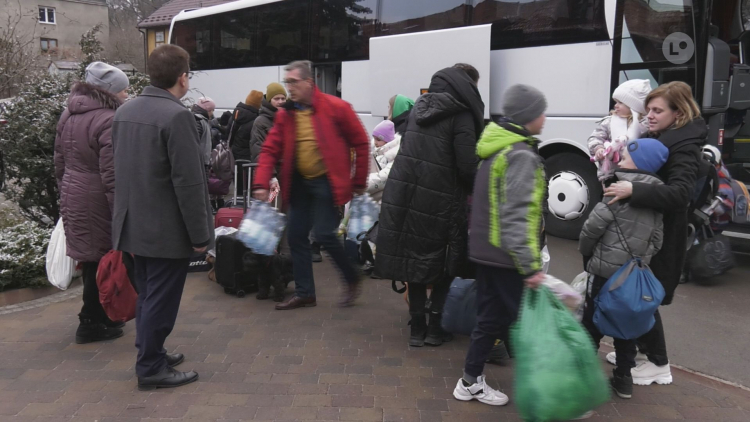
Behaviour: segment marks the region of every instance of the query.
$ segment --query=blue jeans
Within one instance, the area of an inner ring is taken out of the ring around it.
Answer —
[[[293,262],[293,270],[296,288],[295,295],[302,298],[316,297],[309,234],[312,229],[315,241],[323,246],[343,275],[346,283],[355,283],[358,278],[357,271],[345,253],[342,242],[337,238],[336,233],[339,223],[339,214],[333,198],[332,191],[326,175],[313,179],[307,179],[296,173],[293,177],[290,201],[288,232],[288,241]]]

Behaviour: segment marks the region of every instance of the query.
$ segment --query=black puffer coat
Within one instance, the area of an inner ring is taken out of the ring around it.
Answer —
[[[694,192],[701,154],[701,146],[705,143],[707,132],[706,124],[701,117],[683,127],[666,131],[657,137],[669,150],[669,159],[657,174],[666,184],[660,185],[633,183],[633,191],[630,206],[656,209],[663,213],[664,234],[663,239],[663,248],[652,258],[650,266],[654,274],[661,282],[666,292],[662,305],[667,305],[671,303],[680,278],[686,254],[688,223],[688,207]]]
[[[408,120],[411,110],[407,110],[399,115],[392,118],[392,122],[393,122],[396,133],[403,135],[406,131]]]
[[[253,125],[259,114],[259,109],[241,102],[237,106],[230,122],[231,134],[231,148],[235,159],[251,160],[250,142]]]
[[[438,72],[433,76],[428,93],[419,98],[409,116],[406,132],[403,136],[399,153],[395,159],[382,200],[377,248],[376,274],[383,278],[415,283],[432,284],[446,281],[460,272],[467,263],[468,211],[467,198],[471,191],[479,159],[476,154],[476,144],[484,125],[484,104],[477,88],[463,70],[448,68]]]
[[[250,147],[251,153],[251,159],[256,164],[261,151],[262,145],[267,135],[273,126],[275,115],[278,109],[269,102],[263,99],[259,115],[255,121],[251,133]]]

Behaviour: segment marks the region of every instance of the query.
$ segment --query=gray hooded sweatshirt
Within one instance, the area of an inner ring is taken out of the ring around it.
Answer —
[[[634,256],[642,258],[644,264],[649,264],[652,257],[661,249],[663,240],[663,231],[662,214],[652,209],[631,207],[629,201],[619,201],[612,205],[606,205],[613,197],[604,197],[603,201],[595,206],[584,225],[579,240],[579,250],[584,257],[590,257],[586,270],[594,275],[609,278],[623,265]],[[618,180],[661,185],[662,181],[654,174],[636,170],[618,170],[614,173]]]

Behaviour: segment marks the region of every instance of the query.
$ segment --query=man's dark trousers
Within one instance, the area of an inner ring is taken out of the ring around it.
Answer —
[[[136,311],[136,346],[138,350],[136,366],[136,373],[140,378],[157,374],[167,366],[164,342],[173,329],[178,312],[185,283],[190,259],[170,259],[135,256],[135,278],[139,294]]]
[[[295,172],[292,183],[288,229],[288,239],[293,262],[293,270],[296,288],[295,295],[302,298],[316,297],[315,290],[309,234],[311,229],[317,242],[321,244],[330,255],[336,265],[348,283],[355,283],[358,279],[357,272],[346,254],[342,243],[335,234],[340,222],[338,210],[335,205],[329,182],[326,175],[313,179],[307,179]]]

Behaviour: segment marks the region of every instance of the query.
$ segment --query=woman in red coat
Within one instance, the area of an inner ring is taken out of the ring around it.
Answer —
[[[54,157],[56,177],[60,193],[61,211],[65,232],[68,255],[83,265],[83,306],[79,315],[80,323],[76,333],[76,343],[80,344],[112,339],[123,335],[122,324],[113,323],[106,315],[99,301],[99,293],[96,283],[96,276],[99,260],[112,248],[111,225],[115,182],[111,128],[115,111],[127,97],[128,78],[121,70],[101,62],[95,62],[86,67],[86,81],[74,86],[67,101],[67,106],[58,123]]]

